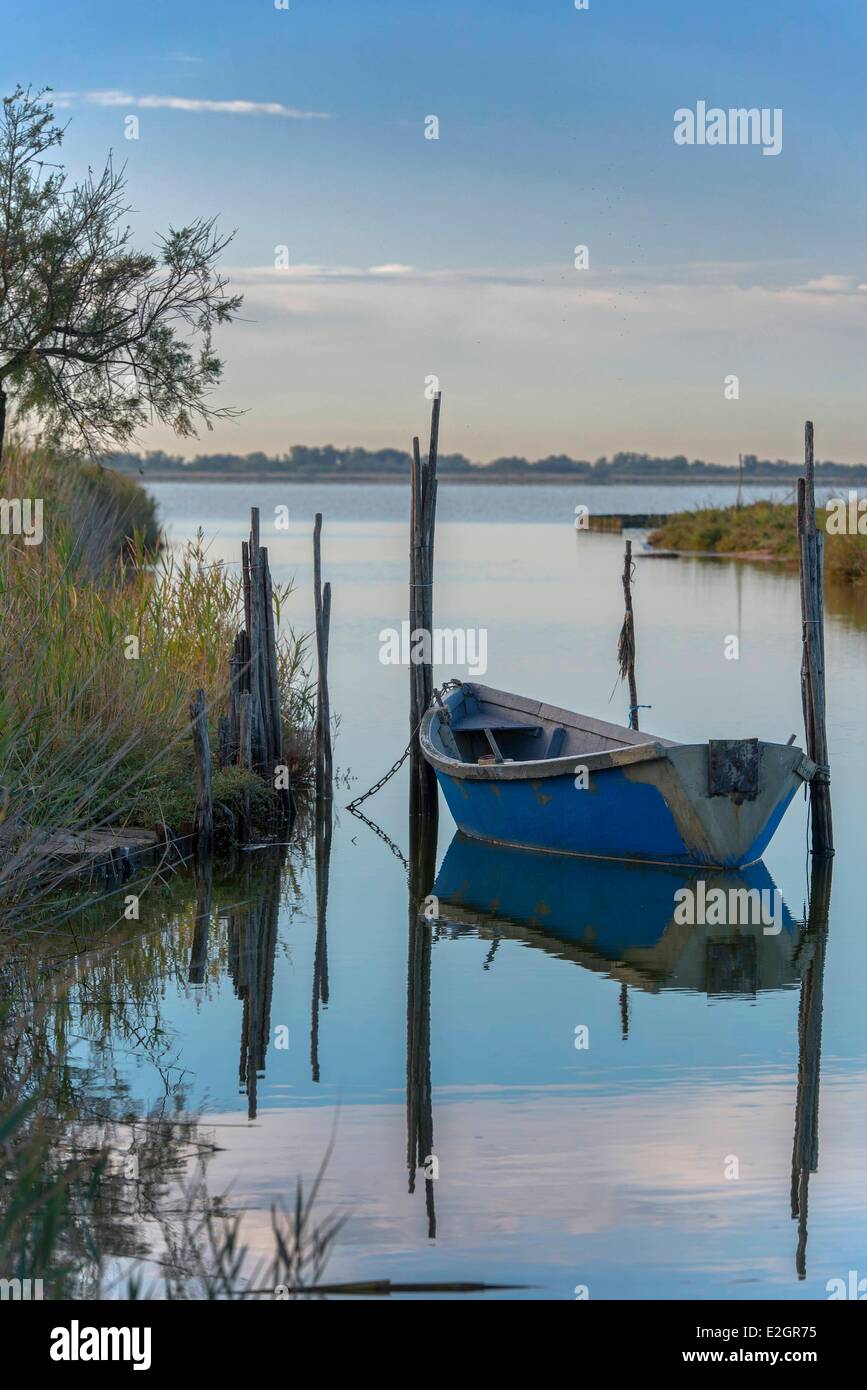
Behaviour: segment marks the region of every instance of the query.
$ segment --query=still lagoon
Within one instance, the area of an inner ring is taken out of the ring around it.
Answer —
[[[333,586],[330,674],[338,781],[328,876],[303,836],[279,852],[254,851],[216,882],[204,933],[191,878],[142,903],[142,920],[99,961],[106,1004],[94,1010],[95,978],[82,966],[68,996],[73,1061],[94,1104],[111,1104],[131,1134],[147,1132],[147,1116],[196,1115],[196,1143],[174,1155],[182,1166],[196,1149],[205,1154],[208,1189],[245,1215],[244,1236],[254,1251],[270,1251],[270,1205],[293,1200],[297,1177],[311,1180],[332,1145],[318,1201],[346,1218],[328,1267],[328,1280],[523,1285],[479,1297],[667,1299],[826,1299],[828,1280],[867,1277],[867,935],[864,798],[867,781],[867,612],[849,593],[829,596],[826,630],[836,847],[828,934],[804,929],[809,876],[806,803],[798,796],[766,853],[763,867],[785,903],[783,931],[726,940],[672,929],[669,882],[652,871],[565,861],[547,876],[533,857],[461,843],[443,805],[435,864],[448,901],[431,927],[422,979],[409,946],[407,767],[363,807],[384,837],[343,809],[400,758],[409,737],[407,668],[381,663],[381,631],[399,626],[407,611],[408,496],[400,485],[152,484],[172,545],[204,531],[210,560],[237,563],[252,504],[259,506],[274,579],[297,585],[282,620],[302,632],[312,628],[312,513],[324,511],[324,576]],[[635,513],[732,500],[719,489],[667,488],[475,487],[440,485],[434,622],[487,631],[487,683],[623,723],[628,699],[616,680],[615,648],[622,617],[622,537],[575,532],[574,506]],[[777,566],[647,556],[638,549],[634,596],[641,727],[674,740],[751,737],[802,742],[798,577]],[[145,1210],[127,1213],[121,1255],[154,1253],[152,1225]],[[407,1157],[434,1155],[431,1181]],[[279,506],[289,507],[288,530],[273,525]],[[436,684],[466,670],[438,668]]]

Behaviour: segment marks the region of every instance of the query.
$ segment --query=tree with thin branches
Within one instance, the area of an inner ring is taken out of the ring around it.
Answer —
[[[52,157],[67,129],[56,124],[47,89],[35,93],[20,86],[2,102],[0,118],[0,461],[2,452],[8,397],[21,417],[37,419],[54,443],[70,443],[94,453],[134,439],[140,429],[156,420],[168,424],[182,437],[237,412],[209,404],[224,367],[211,346],[214,328],[235,318],[242,302],[215,266],[232,236],[219,236],[214,219],[199,219],[160,238],[154,252],[139,252],[131,247],[124,169],[115,169],[110,154],[102,172],[73,183]]]

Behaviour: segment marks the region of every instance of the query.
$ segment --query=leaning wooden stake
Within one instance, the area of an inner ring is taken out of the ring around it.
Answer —
[[[249,540],[242,543],[242,568],[244,591],[245,623],[246,640],[244,649],[243,688],[251,694],[251,741],[253,766],[261,772],[264,762],[264,750],[261,735],[261,720],[258,676],[260,641],[260,607],[258,599],[259,583],[258,545],[253,544],[253,529]]]
[[[277,780],[277,770],[285,767],[284,758],[282,712],[281,708],[273,589],[267,549],[263,546],[260,551],[262,578],[262,600],[264,620],[264,674],[269,710],[269,770],[273,785]],[[296,810],[291,785],[279,788],[279,800],[282,813],[293,818]]]
[[[813,424],[809,420],[805,425],[805,475],[798,480],[798,523],[802,620],[802,654],[801,685],[808,756],[817,764],[818,771],[810,783],[812,850],[815,855],[832,855],[834,851],[831,806],[829,757],[826,726],[824,634],[824,535],[816,526],[814,480],[814,453]]]
[[[203,857],[210,852],[213,842],[213,816],[210,749],[208,735],[204,692],[200,689],[195,700],[191,702],[190,708],[196,768],[197,788],[196,820],[197,842],[197,853]]]
[[[249,690],[243,690],[239,700],[239,765],[248,772],[252,769],[252,697]],[[241,829],[241,840],[247,842],[250,836],[250,794],[248,786],[244,794]]]
[[[328,691],[328,645],[330,625],[331,591],[328,583],[323,591],[321,579],[321,541],[322,515],[318,512],[315,516],[313,543],[314,563],[314,601],[318,672],[315,737],[316,749],[316,797],[332,795],[332,754],[330,724],[330,705]]]
[[[254,770],[277,790],[281,814],[293,821],[296,809],[291,784],[282,785],[288,778],[284,762],[283,733],[273,587],[267,548],[260,544],[260,510],[254,506],[251,510],[251,528],[248,540],[242,543],[242,577],[245,626],[236,634],[229,666],[229,713],[220,720],[219,760],[222,766],[237,764],[248,771]],[[242,815],[242,837],[248,837],[250,829],[250,798],[247,794]]]
[[[322,674],[322,712],[323,742],[323,786],[327,796],[331,798],[333,777],[329,681],[329,653],[332,594],[330,582],[325,582],[322,592],[321,630]]]
[[[631,589],[632,571],[632,551],[631,540],[626,540],[625,545],[624,567],[622,578],[625,606],[625,615],[618,641],[617,653],[620,679],[628,679],[630,704],[628,726],[635,730],[639,729],[638,713],[639,709],[635,676],[635,647],[634,624]]]
[[[436,475],[441,396],[438,391],[433,399],[429,450],[426,462],[421,461],[418,438],[414,438],[411,472],[411,529],[409,618],[412,649],[416,643],[416,634],[426,634],[426,660],[410,664],[410,728],[412,739],[411,772],[411,801],[413,810],[425,817],[434,817],[438,809],[436,776],[421,755],[417,735],[418,727],[433,698],[432,638],[433,634],[433,572],[437,484]]]
[[[251,527],[249,547],[250,594],[250,687],[253,697],[253,719],[252,732],[254,765],[257,771],[267,776],[270,770],[268,766],[274,739],[271,724],[271,705],[268,697],[266,620],[263,588],[263,554],[260,544],[260,526],[259,509],[254,506],[251,510]]]
[[[240,703],[241,693],[249,687],[246,677],[247,661],[246,650],[247,634],[246,629],[241,629],[234,639],[232,656],[230,660],[230,683],[229,706],[230,735],[229,762],[233,765],[240,761]]]

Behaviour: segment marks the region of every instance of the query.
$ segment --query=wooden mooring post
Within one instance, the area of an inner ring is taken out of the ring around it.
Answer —
[[[411,811],[427,818],[435,817],[438,811],[437,784],[433,770],[421,755],[418,739],[419,725],[433,698],[432,638],[433,634],[433,568],[437,485],[436,472],[441,401],[441,393],[437,392],[433,399],[428,457],[426,461],[421,461],[418,437],[414,437],[411,470],[411,523],[409,618],[411,650],[415,647],[417,633],[427,633],[425,660],[410,663]]]
[[[331,583],[322,584],[321,573],[321,544],[322,514],[316,513],[313,538],[314,602],[317,657],[317,690],[315,734],[316,756],[315,786],[317,800],[332,796],[333,768],[331,736],[330,703],[328,687],[328,652],[330,632],[331,602]]]
[[[196,769],[197,792],[196,813],[197,854],[202,858],[210,854],[213,844],[213,818],[211,762],[204,691],[200,689],[195,700],[191,702],[190,709]]]
[[[240,696],[239,704],[238,765],[246,771],[252,771],[252,697],[249,690],[243,690]],[[250,835],[250,795],[248,787],[244,795],[241,830],[241,839],[248,842]]]
[[[273,590],[267,549],[263,546],[260,551],[262,572],[262,602],[264,617],[263,667],[262,676],[268,711],[268,761],[272,776],[272,784],[278,792],[278,800],[284,817],[294,818],[296,809],[292,790],[284,760],[283,728],[280,697]]]
[[[254,770],[269,781],[278,793],[280,811],[291,819],[295,813],[294,796],[285,770],[273,589],[267,548],[260,544],[260,509],[252,507],[250,538],[242,544],[242,576],[245,625],[236,636],[230,663],[229,715],[220,730],[220,759]]]
[[[805,422],[805,473],[798,481],[797,505],[802,623],[801,691],[808,756],[819,768],[810,785],[812,852],[816,855],[830,855],[834,853],[830,787],[830,773],[826,723],[824,631],[824,534],[816,525],[814,478],[814,442],[812,421]]]
[[[622,578],[625,608],[625,615],[618,641],[617,653],[620,678],[628,680],[630,706],[628,721],[629,727],[635,730],[639,729],[639,710],[635,672],[635,637],[631,587],[633,566],[631,540],[626,540]]]

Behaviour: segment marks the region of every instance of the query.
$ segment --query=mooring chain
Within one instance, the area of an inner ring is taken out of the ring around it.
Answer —
[[[413,732],[406,748],[400,757],[386,774],[367,791],[350,802],[346,808],[349,812],[354,812],[365,801],[381,789],[399,770],[410,753],[424,718],[424,714]],[[452,678],[439,689],[434,691],[432,702],[442,704],[442,696],[461,686],[462,682],[456,678]]]
[[[346,807],[355,817],[359,819],[383,841],[401,863],[405,871],[409,873],[409,863],[398,846],[386,833],[383,829],[370,819],[354,805]]]
[[[348,805],[346,809],[370,828],[389,848],[402,865],[405,871],[409,873],[409,863],[400,849],[384,830],[360,811],[359,806],[381,789],[400,769],[410,753],[424,717],[423,715],[411,736],[406,749],[385,775],[363,794],[353,799]],[[435,690],[433,700],[442,707],[442,696],[463,683],[459,680],[451,679],[442,686],[439,690]]]
[[[420,722],[412,735],[409,743],[401,756],[387,773],[365,793],[352,800],[345,809],[354,813],[360,805],[384,786],[399,770],[409,755],[420,726]]]
[[[346,808],[352,815],[359,819],[383,841],[401,863],[405,871],[409,873],[409,865],[407,860],[400,849],[384,830],[360,811],[359,806],[386,784],[400,768],[410,753],[417,729],[411,739],[406,749],[400,758],[382,778],[364,794],[354,799]]]

